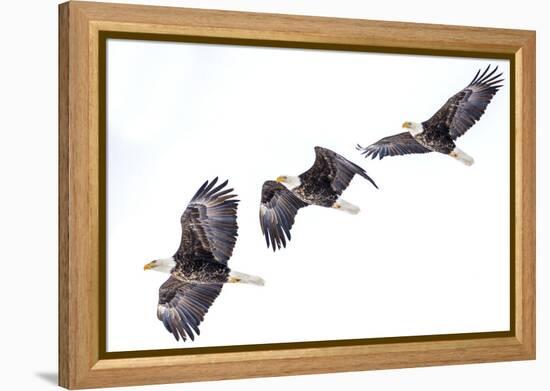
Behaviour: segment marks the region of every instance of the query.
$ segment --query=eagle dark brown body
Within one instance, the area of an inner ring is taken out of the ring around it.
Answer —
[[[223,283],[228,282],[228,278],[231,270],[228,266],[216,261],[202,260],[190,260],[181,263],[181,266],[177,266],[172,270],[172,275],[179,280],[184,282],[205,283]]]
[[[454,150],[456,146],[454,142],[448,133],[437,131],[432,131],[430,132],[423,132],[417,135],[413,136],[416,141],[424,147],[432,151],[439,152],[445,154],[450,154]]]

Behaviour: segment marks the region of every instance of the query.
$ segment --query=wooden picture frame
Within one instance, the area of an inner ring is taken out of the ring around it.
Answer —
[[[304,374],[531,359],[535,359],[535,32],[531,31],[267,14],[69,1],[59,6],[59,385],[70,389]],[[511,68],[511,194],[510,331],[496,332],[336,341],[234,347],[230,348],[207,348],[192,354],[156,350],[145,356],[139,352],[122,354],[105,352],[105,277],[104,204],[105,142],[104,138],[105,98],[104,64],[106,38],[114,36],[158,40],[305,48],[411,54],[442,55],[510,59]]]

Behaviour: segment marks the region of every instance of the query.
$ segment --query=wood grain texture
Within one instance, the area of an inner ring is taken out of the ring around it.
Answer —
[[[82,388],[316,373],[528,359],[535,358],[535,33],[529,31],[282,15],[78,2],[69,2],[59,6],[59,328],[59,384],[67,388]],[[167,38],[188,37],[243,41],[255,44],[296,47],[341,47],[347,50],[372,50],[402,53],[446,54],[513,59],[515,65],[514,82],[514,129],[515,161],[512,168],[515,173],[514,277],[515,329],[512,336],[416,342],[399,342],[368,345],[285,349],[135,358],[100,358],[100,300],[104,287],[100,287],[100,174],[102,170],[100,137],[99,34],[103,31],[152,34]]]
[[[77,6],[93,20],[101,21],[106,30],[140,32],[166,34],[240,38],[294,42],[342,43],[348,45],[361,45],[405,49],[403,48],[469,51],[483,53],[514,53],[526,41],[524,31],[505,29],[497,29],[429,24],[376,21],[321,17],[309,17],[289,15],[192,9],[169,7],[156,7],[137,5],[73,2]]]
[[[535,300],[536,282],[535,278],[536,258],[536,144],[535,122],[536,114],[536,45],[535,36],[533,32],[525,45],[515,54],[516,68],[516,106],[515,111],[516,141],[516,278],[516,336],[522,343],[531,359],[535,359],[536,338]]]
[[[68,267],[69,253],[68,249],[69,243],[69,238],[68,234],[69,228],[68,214],[69,210],[69,192],[68,145],[69,91],[68,62],[69,56],[68,41],[68,6],[59,7],[59,75],[58,79],[59,87],[59,106],[58,111],[59,129],[58,152],[59,150],[58,201],[59,208],[58,221],[59,230],[58,241],[58,255],[59,259],[58,268],[58,289],[59,295],[58,310],[60,327],[58,337],[59,342],[58,363],[60,384],[69,384],[68,378],[70,371],[69,361],[70,353],[68,349],[69,345],[69,313],[66,299],[69,294],[69,284]]]

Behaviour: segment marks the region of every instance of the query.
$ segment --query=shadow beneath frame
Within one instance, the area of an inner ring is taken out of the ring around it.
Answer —
[[[53,385],[57,385],[58,383],[58,376],[57,372],[39,372],[35,373],[35,375],[40,378],[44,381]]]

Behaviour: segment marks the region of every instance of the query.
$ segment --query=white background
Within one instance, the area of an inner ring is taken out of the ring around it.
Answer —
[[[107,203],[108,351],[303,341],[508,330],[509,326],[509,83],[508,61],[264,48],[111,40],[108,44]],[[168,275],[143,272],[142,265],[151,259],[173,255],[181,235],[179,217],[189,199],[203,181],[217,175],[229,179],[241,201],[238,213],[239,237],[230,266],[234,269],[261,275],[268,283],[264,288],[226,285],[201,325],[201,335],[194,342],[178,343],[156,318],[157,289]],[[313,164],[315,144],[328,147],[361,164],[380,186],[379,192],[362,178],[356,178],[342,197],[364,209],[357,217],[315,206],[299,211],[289,247],[274,254],[265,246],[258,221],[258,207],[262,182],[282,174],[297,175]],[[426,120],[452,95],[467,85],[479,69],[498,64],[506,76],[503,85],[480,122],[457,142],[478,160],[471,168],[441,154],[420,155],[365,161],[355,149],[355,142],[369,143],[399,131],[403,120]]]
[[[0,25],[3,48],[0,77],[2,112],[0,154],[3,182],[0,207],[3,266],[0,288],[4,312],[1,333],[3,356],[2,385],[7,389],[54,389],[57,361],[57,65],[57,3],[53,1],[29,1],[2,4],[2,21]],[[548,384],[549,355],[548,332],[548,267],[544,260],[548,258],[548,236],[547,219],[548,177],[545,172],[549,157],[542,152],[549,147],[548,137],[543,130],[548,128],[548,118],[543,109],[548,106],[548,79],[544,71],[548,66],[548,39],[547,14],[540,2],[524,1],[521,5],[498,2],[463,1],[450,11],[447,4],[434,1],[389,1],[373,4],[356,1],[237,1],[146,1],[146,3],[272,12],[501,27],[538,29],[538,133],[537,138],[538,190],[538,244],[537,287],[538,359],[534,361],[321,375],[150,387],[146,389],[230,390],[279,389],[283,387],[342,387],[348,389],[420,389],[424,390],[505,389],[545,389],[543,383]]]

